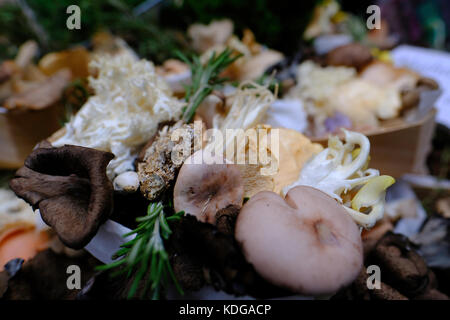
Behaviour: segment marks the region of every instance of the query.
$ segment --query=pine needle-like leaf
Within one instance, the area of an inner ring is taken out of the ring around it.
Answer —
[[[227,79],[220,77],[220,74],[230,65],[243,55],[233,55],[233,51],[229,48],[227,48],[217,56],[214,51],[205,65],[202,64],[198,56],[193,56],[190,60],[180,52],[176,53],[179,58],[190,66],[191,70],[191,84],[186,87],[185,99],[188,103],[184,111],[183,120],[188,124],[192,119],[196,110],[201,103],[213,90],[218,88]]]
[[[160,290],[166,288],[169,281],[172,281],[179,292],[184,294],[175,277],[169,260],[169,256],[164,247],[164,239],[167,239],[172,232],[168,222],[178,219],[185,213],[181,212],[166,217],[163,206],[160,202],[150,204],[148,208],[147,215],[136,219],[139,223],[138,227],[124,236],[135,235],[135,238],[121,245],[121,248],[114,255],[118,260],[106,265],[98,266],[96,270],[105,270],[118,269],[111,275],[115,276],[127,273],[128,277],[135,275],[127,296],[129,300],[136,295],[141,281],[146,278],[141,298],[145,297],[150,289],[150,296],[154,299],[160,298]]]

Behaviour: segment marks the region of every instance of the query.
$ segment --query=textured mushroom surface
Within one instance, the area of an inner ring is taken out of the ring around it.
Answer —
[[[11,189],[21,198],[40,211],[43,220],[54,229],[64,244],[72,248],[77,249],[84,247],[96,233],[99,227],[111,214],[113,205],[113,187],[106,175],[106,167],[114,155],[110,153],[77,146],[67,145],[59,148],[42,147],[33,151],[25,161],[25,165],[16,172],[16,176],[10,182]]]
[[[238,216],[235,228],[235,238],[240,243],[247,261],[252,264],[258,273],[264,278],[274,284],[302,294],[313,295],[330,294],[351,283],[358,275],[363,263],[363,249],[358,227],[352,220],[343,207],[326,194],[316,189],[305,186],[299,186],[290,190],[284,199],[275,193],[266,191],[261,192],[252,197],[242,208]]]
[[[367,249],[366,256],[364,260],[365,265],[357,279],[348,287],[340,291],[333,299],[358,300],[448,300],[448,292],[445,292],[446,283],[448,283],[448,277],[445,276],[441,278],[430,268],[416,250],[414,245],[404,235],[387,232],[373,245]],[[367,272],[367,268],[371,266],[378,266],[381,271],[380,288],[375,290],[368,288],[367,283],[369,282],[374,283],[373,272]]]
[[[137,163],[137,169],[140,185],[140,190],[144,197],[152,201],[159,197],[170,186],[184,161],[189,155],[193,153],[196,142],[201,146],[201,133],[195,131],[194,124],[184,124],[180,121],[171,127],[167,126],[160,130],[152,143],[145,151],[143,159]],[[182,135],[176,139],[172,139],[175,135],[177,129]],[[182,153],[184,147],[187,152],[187,154]]]
[[[243,199],[244,190],[240,171],[237,165],[226,163],[220,156],[216,156],[210,164],[204,163],[202,159],[204,152],[200,150],[187,159],[180,171],[174,189],[174,207],[176,212],[183,211],[188,214],[194,215],[200,221],[215,224],[217,211],[231,205],[241,206]]]

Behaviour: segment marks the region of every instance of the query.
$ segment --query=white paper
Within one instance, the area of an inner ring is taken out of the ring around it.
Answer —
[[[307,115],[304,109],[302,100],[296,99],[278,99],[270,106],[262,123],[268,124],[275,128],[285,128],[297,130],[299,132],[304,133],[307,127]]]
[[[322,35],[316,38],[313,43],[314,48],[316,52],[320,55],[321,55],[325,54],[334,49],[341,46],[349,44],[353,42],[352,36],[345,34],[337,34],[335,35]]]
[[[110,263],[113,261],[111,257],[119,250],[122,244],[133,239],[134,235],[124,238],[123,235],[131,231],[131,230],[118,223],[111,220],[107,220],[103,225],[101,225],[96,235],[88,244],[85,248],[90,253],[95,257],[102,262],[106,264]]]
[[[410,185],[405,181],[399,178],[396,183],[388,189],[386,197],[386,207],[391,203],[398,201],[402,199],[412,199],[416,204],[416,211],[415,217],[401,218],[397,223],[395,227],[394,232],[410,237],[416,234],[419,230],[426,218],[426,213],[421,204]]]
[[[184,92],[184,86],[189,85],[191,82],[191,72],[192,71],[188,70],[185,72],[176,74],[172,74],[164,77],[165,81],[166,81],[173,92]]]
[[[406,45],[401,45],[394,49],[391,53],[393,59],[396,66],[409,68],[419,73],[424,76],[431,78],[438,82],[441,90],[442,90],[442,94],[435,104],[437,111],[436,121],[449,127],[450,127],[450,54],[445,52]]]

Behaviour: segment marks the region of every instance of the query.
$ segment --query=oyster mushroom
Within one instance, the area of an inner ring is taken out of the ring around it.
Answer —
[[[174,189],[174,206],[176,211],[184,211],[188,214],[194,215],[200,221],[215,224],[217,211],[231,205],[241,206],[243,199],[243,182],[241,178],[240,171],[237,165],[226,163],[218,156],[214,157],[209,164],[203,162],[204,150],[199,150],[186,160],[179,173]]]
[[[25,165],[16,172],[16,176],[10,182],[11,189],[21,198],[30,204],[35,209],[39,209],[43,220],[55,230],[63,243],[69,247],[76,249],[84,247],[96,233],[100,225],[108,218],[112,211],[113,201],[113,187],[106,175],[106,167],[114,155],[110,153],[83,147],[66,145],[58,148],[48,147],[42,147],[34,150],[25,161]]]
[[[299,293],[310,295],[318,295],[332,293],[349,284],[358,276],[363,264],[363,247],[358,227],[348,215],[343,207],[326,194],[314,188],[305,186],[299,186],[290,190],[284,199],[274,192],[264,191],[253,196],[242,208],[238,216],[235,228],[235,238],[240,244],[247,260],[263,278],[272,283]]]

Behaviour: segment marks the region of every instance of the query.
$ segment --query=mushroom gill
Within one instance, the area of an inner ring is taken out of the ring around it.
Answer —
[[[10,182],[11,189],[21,198],[30,204],[35,209],[39,209],[43,220],[56,231],[62,242],[69,247],[76,249],[84,247],[96,233],[99,227],[111,214],[113,205],[113,187],[106,175],[106,167],[114,155],[111,153],[83,147],[68,145],[57,148],[51,147],[47,144],[41,144],[26,159],[23,167],[18,170],[15,176]]]

